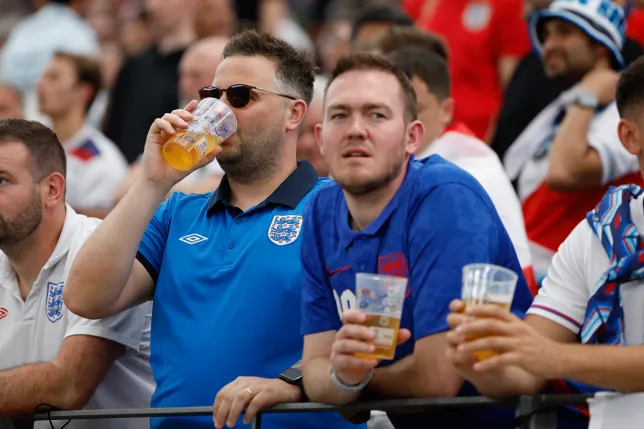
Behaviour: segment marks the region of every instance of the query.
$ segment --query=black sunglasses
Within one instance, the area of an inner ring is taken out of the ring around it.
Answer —
[[[205,98],[213,98],[220,99],[223,94],[226,93],[228,101],[233,108],[243,108],[249,104],[251,97],[252,90],[256,90],[273,94],[293,100],[298,99],[289,95],[268,90],[249,85],[241,84],[235,84],[226,89],[211,86],[205,87],[199,90],[199,95],[202,100]]]

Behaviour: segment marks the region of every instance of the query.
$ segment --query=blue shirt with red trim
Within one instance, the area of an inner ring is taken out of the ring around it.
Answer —
[[[435,154],[421,161],[410,160],[404,182],[380,216],[361,232],[353,231],[350,226],[350,215],[342,189],[336,183],[328,183],[313,196],[305,210],[302,238],[303,287],[302,296],[302,334],[307,335],[339,329],[341,325],[340,312],[356,307],[355,274],[361,272],[408,277],[409,282],[400,325],[412,332],[411,340],[397,348],[394,361],[380,364],[388,365],[413,353],[414,342],[449,329],[446,321],[450,301],[461,296],[462,267],[470,263],[489,263],[505,267],[517,273],[519,278],[511,311],[522,318],[530,305],[532,297],[510,239],[487,193],[470,174]],[[388,414],[395,428],[514,428],[514,409],[498,407],[473,407],[456,409],[435,410],[428,414]],[[474,396],[479,394],[471,384],[465,383],[458,396]]]

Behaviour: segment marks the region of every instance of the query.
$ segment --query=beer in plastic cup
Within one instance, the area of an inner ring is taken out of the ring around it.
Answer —
[[[188,129],[180,129],[166,141],[163,147],[163,156],[169,164],[178,170],[184,171],[190,169],[225,140],[237,131],[237,120],[230,107],[219,99],[211,98],[204,98],[193,113],[194,119],[188,123]]]
[[[356,290],[357,306],[360,311],[366,314],[367,319],[364,325],[372,329],[375,335],[373,342],[376,350],[371,354],[356,353],[355,356],[366,359],[385,360],[393,360],[397,344],[397,339],[408,278],[362,273],[357,273],[356,278]]]
[[[482,304],[495,304],[501,306],[504,310],[509,312],[511,307],[518,278],[516,273],[506,268],[490,264],[470,264],[463,267],[462,290],[462,299],[467,307]],[[473,353],[479,361],[487,359],[498,354],[498,353],[489,349]],[[468,338],[469,341],[480,337]]]

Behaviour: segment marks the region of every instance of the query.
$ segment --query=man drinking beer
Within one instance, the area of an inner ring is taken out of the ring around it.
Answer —
[[[417,100],[413,87],[404,73],[384,58],[363,53],[349,56],[340,60],[327,85],[323,123],[316,128],[316,138],[335,183],[326,184],[311,199],[304,215],[307,220],[302,229],[303,298],[302,307],[302,328],[304,336],[303,377],[306,392],[310,400],[343,405],[365,395],[381,397],[444,397],[477,395],[476,390],[464,381],[446,358],[445,319],[451,299],[460,297],[462,268],[469,263],[488,263],[508,268],[519,275],[512,311],[521,317],[531,302],[531,296],[510,239],[487,194],[472,176],[436,155],[417,162],[412,155],[422,141],[424,127],[417,119]],[[373,330],[363,326],[368,316],[356,309],[356,292],[370,294],[356,287],[356,273],[408,278],[397,341],[413,340],[397,346],[393,360],[358,358],[354,354],[371,354],[375,351]],[[452,428],[507,427],[513,421],[512,411],[492,408],[452,411],[437,410],[429,417],[422,414],[388,414],[395,427]]]

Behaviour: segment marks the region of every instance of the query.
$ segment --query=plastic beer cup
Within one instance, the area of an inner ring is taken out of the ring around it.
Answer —
[[[163,147],[163,156],[169,164],[178,170],[185,171],[190,169],[225,140],[234,134],[237,129],[237,121],[235,115],[228,105],[218,99],[212,98],[204,98],[193,113],[194,119],[188,123],[188,129],[180,129],[166,141]]]
[[[462,290],[462,299],[467,307],[482,304],[493,304],[501,306],[504,310],[509,312],[511,307],[518,278],[516,273],[506,268],[490,264],[470,264],[463,267]],[[498,354],[497,352],[490,350],[485,350],[474,353],[478,360],[485,360]]]
[[[356,357],[379,360],[393,360],[397,344],[397,340],[407,283],[407,278],[363,273],[357,273],[356,278],[356,290],[357,306],[360,311],[366,314],[367,319],[364,325],[372,329],[375,335],[373,342],[376,350],[371,354],[355,354]]]

